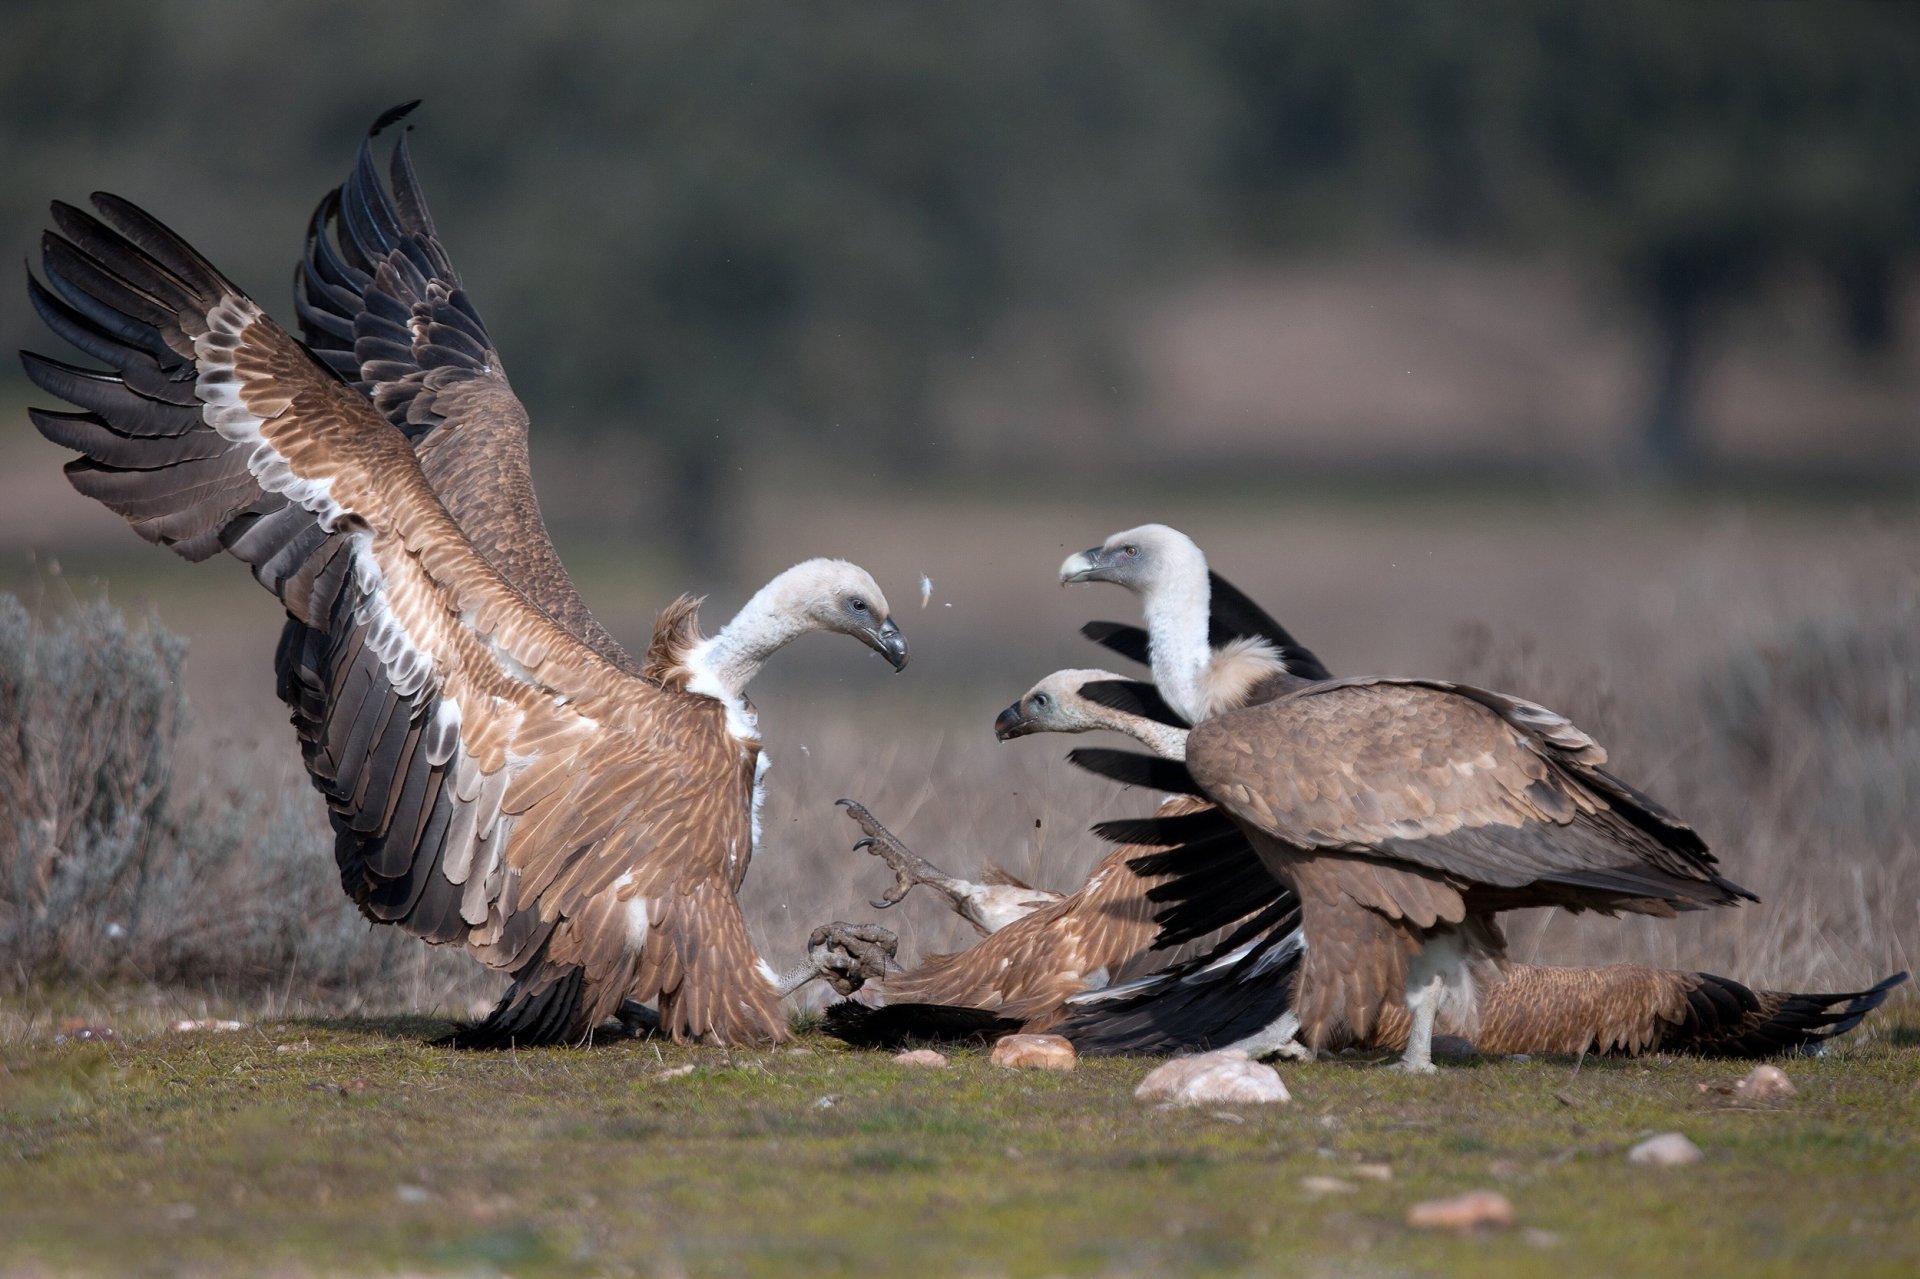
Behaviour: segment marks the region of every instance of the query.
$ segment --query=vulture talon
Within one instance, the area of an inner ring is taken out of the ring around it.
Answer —
[[[842,997],[850,996],[870,980],[881,980],[898,967],[894,960],[897,950],[897,937],[889,930],[876,926],[836,922],[814,929],[808,940],[808,959],[816,975],[822,977]]]
[[[861,804],[850,799],[837,801],[864,833],[864,837],[853,845],[853,851],[864,850],[882,859],[895,872],[896,884],[877,899],[869,899],[874,909],[887,909],[901,902],[917,884],[939,887],[943,891],[958,881],[906,847]]]

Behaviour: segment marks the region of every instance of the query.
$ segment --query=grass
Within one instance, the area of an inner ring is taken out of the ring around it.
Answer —
[[[365,925],[339,893],[324,827],[267,678],[278,614],[249,581],[139,547],[90,567],[191,642],[180,680],[193,701],[142,880],[122,878],[69,915],[51,964],[8,963],[0,997],[0,1273],[812,1274],[913,1267],[931,1274],[1623,1274],[1908,1274],[1920,1267],[1920,1003],[1911,984],[1828,1059],[1787,1064],[1801,1092],[1785,1105],[1741,1109],[1711,1090],[1741,1072],[1708,1062],[1488,1062],[1416,1081],[1342,1062],[1286,1069],[1293,1105],[1237,1112],[1152,1112],[1130,1100],[1145,1061],[1087,1063],[1070,1077],[1006,1073],[965,1052],[950,1071],[921,1073],[808,1037],[803,1052],[707,1052],[645,1042],[484,1057],[427,1048],[443,1021],[351,1019],[375,1013],[467,1014],[499,985],[460,955]],[[1686,814],[1765,904],[1669,922],[1520,917],[1509,926],[1516,956],[1540,962],[1652,961],[1798,989],[1850,989],[1913,966],[1920,865],[1910,797],[1920,791],[1920,624],[1911,520],[1737,507],[1453,510],[1418,519],[1382,506],[964,511],[901,501],[851,514],[756,504],[749,578],[813,551],[856,553],[890,585],[933,575],[932,607],[894,600],[915,645],[915,665],[897,680],[849,645],[803,642],[756,686],[773,756],[766,839],[742,895],[756,938],[779,967],[816,922],[875,919],[901,931],[903,958],[968,942],[964,926],[922,894],[879,916],[862,904],[889,880],[830,801],[858,797],[920,852],[965,874],[992,860],[1049,887],[1071,888],[1101,851],[1086,825],[1152,803],[1070,769],[1062,742],[992,743],[990,716],[1046,670],[1098,660],[1070,629],[1088,616],[1125,616],[1119,597],[1058,591],[1047,572],[1060,555],[1144,514],[1188,527],[1340,671],[1418,671],[1504,687],[1566,711],[1610,746],[1624,773]],[[1468,1240],[1414,1234],[1400,1223],[1411,1201],[1480,1186],[1502,1189],[1519,1213],[1515,1230]],[[580,558],[594,602],[628,640],[679,582],[634,584],[618,552]],[[1642,1135],[1679,1129],[1706,1149],[1703,1164],[1667,1172],[1628,1167],[1621,1152]],[[1301,1182],[1386,1162],[1394,1179],[1315,1199]],[[68,576],[46,589],[35,617],[83,604],[103,588]],[[173,1021],[228,1017],[252,1023],[235,1034],[172,1033]],[[76,1024],[112,1025],[117,1040],[53,1042]]]
[[[809,1035],[786,1050],[717,1052],[630,1041],[580,1049],[468,1055],[426,1045],[446,1024],[424,1019],[279,1021],[228,1033],[158,1032],[98,1043],[15,1038],[0,1054],[0,1266],[6,1273],[251,1274],[776,1275],[916,1270],[929,1274],[1340,1274],[1615,1275],[1911,1274],[1920,1264],[1920,1018],[1883,1017],[1828,1058],[1785,1063],[1799,1092],[1781,1103],[1754,1105],[1710,1089],[1739,1077],[1738,1066],[1689,1060],[1480,1062],[1413,1079],[1349,1060],[1285,1068],[1294,1101],[1283,1106],[1155,1111],[1131,1100],[1145,1061],[1086,1061],[1071,1075],[1007,1071],[965,1051],[943,1072],[905,1066]],[[1401,1223],[1409,1203],[1478,1186],[1502,1190],[1517,1209],[1514,1230],[1463,1238],[1414,1232]],[[1706,1151],[1703,1163],[1675,1170],[1629,1166],[1623,1151],[1648,1133],[1682,1130]],[[1352,1190],[1316,1197],[1304,1177],[1345,1179]],[[1360,1163],[1390,1164],[1386,1183],[1352,1175]]]

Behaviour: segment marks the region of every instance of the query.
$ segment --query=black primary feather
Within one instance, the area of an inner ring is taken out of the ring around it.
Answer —
[[[1199,795],[1200,791],[1184,763],[1138,752],[1103,748],[1076,748],[1068,753],[1069,761],[1094,774],[1128,785],[1142,786],[1169,793]]]
[[[1110,621],[1094,620],[1081,625],[1080,632],[1084,637],[1121,656],[1142,665],[1150,665],[1150,640],[1146,630],[1137,626]]]
[[[1275,646],[1289,673],[1314,682],[1333,678],[1320,659],[1243,592],[1218,573],[1209,572],[1211,599],[1209,622],[1209,644],[1216,649],[1241,638],[1263,638]],[[1082,636],[1124,657],[1144,665],[1151,665],[1149,632],[1141,627],[1108,621],[1091,621],[1080,627]]]
[[[1184,728],[1189,726],[1186,720],[1167,703],[1153,684],[1142,681],[1118,680],[1093,680],[1081,685],[1078,691],[1081,696],[1094,704],[1173,727]]]
[[[1095,824],[1092,829],[1097,836],[1110,843],[1165,848],[1186,844],[1196,839],[1219,834],[1223,816],[1216,809],[1198,813],[1173,816],[1106,820]]]
[[[421,105],[422,99],[417,98],[388,109],[380,115],[366,133],[369,138],[377,136],[384,130],[408,116],[415,109]]]

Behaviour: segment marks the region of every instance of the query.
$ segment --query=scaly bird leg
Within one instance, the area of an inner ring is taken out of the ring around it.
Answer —
[[[1417,989],[1410,984],[1406,998],[1411,1017],[1411,1025],[1407,1047],[1400,1061],[1391,1064],[1390,1068],[1410,1073],[1423,1074],[1438,1073],[1432,1059],[1433,1028],[1445,991],[1444,974],[1436,973]]]
[[[888,908],[901,902],[916,884],[925,884],[951,899],[956,910],[965,913],[963,905],[970,891],[978,891],[978,886],[948,874],[908,849],[861,804],[847,798],[838,801],[866,836],[853,846],[855,850],[866,849],[886,862],[896,875],[896,885],[869,903],[876,909]]]
[[[849,996],[869,980],[880,980],[899,967],[893,962],[897,949],[897,937],[884,927],[837,922],[814,930],[808,940],[808,957],[782,977],[777,983],[779,994],[783,997],[822,977],[842,996]]]

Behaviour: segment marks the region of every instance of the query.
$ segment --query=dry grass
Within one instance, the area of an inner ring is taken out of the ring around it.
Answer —
[[[858,797],[920,852],[964,874],[993,861],[1048,887],[1071,888],[1103,851],[1085,831],[1092,820],[1152,805],[1065,765],[1065,742],[994,743],[991,716],[1046,670],[1101,660],[1071,629],[1087,616],[1126,616],[1128,601],[1110,590],[1059,591],[1048,579],[1058,554],[1144,513],[1191,528],[1227,573],[1271,605],[1340,672],[1413,672],[1482,681],[1562,708],[1609,745],[1620,771],[1696,823],[1762,904],[1670,922],[1541,916],[1513,921],[1515,951],[1539,962],[1645,961],[1708,969],[1762,984],[1847,989],[1913,964],[1920,867],[1908,797],[1920,792],[1920,738],[1912,676],[1920,650],[1912,522],[1828,509],[1626,503],[1429,504],[1302,497],[1281,507],[1258,495],[1160,494],[1151,507],[1111,494],[1062,513],[960,495],[904,495],[851,510],[767,496],[754,502],[743,578],[751,580],[801,554],[854,549],[893,591],[916,661],[897,679],[851,645],[817,639],[796,646],[756,686],[773,757],[764,846],[742,894],[752,927],[776,965],[795,959],[808,929],[829,919],[877,919],[901,933],[903,958],[967,943],[971,934],[929,896],[877,915],[864,903],[890,881],[879,862],[849,850],[856,832],[831,801]],[[6,1001],[36,1016],[112,999],[103,989],[132,979],[245,1009],[467,1010],[498,987],[467,960],[363,923],[338,891],[322,821],[265,675],[276,610],[230,565],[178,566],[144,547],[106,563],[123,600],[150,592],[156,614],[191,638],[182,679],[195,704],[149,857],[143,930],[108,947],[101,929],[126,917],[97,908],[50,971],[63,983]],[[631,644],[650,606],[680,586],[617,547],[567,547],[588,598]],[[924,569],[935,578],[933,605],[917,610],[907,586]],[[745,591],[718,595],[715,618]]]

